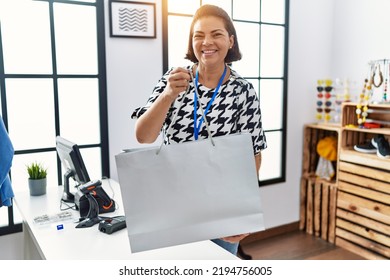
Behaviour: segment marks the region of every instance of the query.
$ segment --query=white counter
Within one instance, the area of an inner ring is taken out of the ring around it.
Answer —
[[[16,193],[14,201],[20,211],[23,218],[24,243],[24,253],[25,259],[71,260],[113,260],[117,259],[156,260],[160,259],[175,260],[238,260],[238,258],[217,245],[210,241],[205,241],[137,253],[131,253],[131,249],[126,229],[121,230],[112,234],[104,234],[98,230],[98,224],[88,228],[74,228],[77,224],[73,221],[68,221],[53,223],[46,225],[38,225],[33,223],[33,219],[38,216],[46,214],[50,216],[61,212],[60,207],[61,203],[60,200],[63,190],[62,186],[50,187],[48,185],[47,194],[42,196],[30,196],[29,191]],[[103,180],[103,187],[112,198],[112,189],[114,192],[114,199],[118,206],[116,212],[100,214],[103,216],[113,216],[124,215],[122,199],[119,185],[116,181],[110,180]],[[78,211],[72,210],[76,221],[79,216]],[[55,227],[59,224],[63,224],[63,229],[59,230]]]

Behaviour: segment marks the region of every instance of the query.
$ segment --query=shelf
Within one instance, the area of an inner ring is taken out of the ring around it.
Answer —
[[[341,124],[339,123],[314,123],[310,124],[307,124],[306,127],[317,129],[330,130],[334,131],[339,132],[341,128]]]
[[[390,104],[369,104],[368,107],[369,110],[373,110],[373,112],[369,112],[367,119],[371,119],[376,121],[379,123],[383,122],[382,127],[380,130],[385,129],[389,129],[386,131],[390,132]],[[342,103],[342,120],[341,124],[343,128],[348,129],[350,125],[358,126],[356,110],[357,103],[347,102]],[[362,130],[372,130],[370,129],[359,129]],[[358,129],[360,128],[355,128]],[[378,132],[381,133],[383,132]]]
[[[314,182],[315,181],[322,184],[322,183],[330,185],[336,185],[336,181],[335,179],[329,180],[324,179],[320,178],[314,173],[307,173],[302,175],[303,178]]]
[[[303,156],[302,167],[302,174],[315,174],[319,160],[319,156],[317,152],[317,145],[319,141],[325,137],[330,136],[335,137],[339,142],[340,131],[341,127],[332,125],[324,124],[313,123],[305,125],[304,130],[304,146],[303,150],[304,150]],[[336,172],[336,162],[334,168]]]
[[[366,133],[375,134],[379,134],[390,135],[390,128],[374,128],[366,129],[358,128],[344,127],[343,130],[348,131],[352,131]]]
[[[375,154],[367,154],[359,152],[356,151],[350,148],[341,148],[340,153],[340,157],[338,158],[342,161],[345,161],[350,162],[356,164],[367,166],[384,170],[390,171],[390,159],[384,159],[380,158]]]

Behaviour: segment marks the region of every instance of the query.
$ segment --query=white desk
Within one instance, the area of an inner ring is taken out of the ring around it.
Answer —
[[[23,218],[24,246],[24,253],[25,259],[71,260],[85,260],[128,259],[145,260],[149,259],[186,260],[210,260],[214,259],[221,260],[227,259],[233,260],[238,258],[223,249],[217,245],[210,241],[205,241],[137,253],[131,253],[131,251],[126,229],[121,230],[110,235],[102,233],[98,229],[98,225],[89,228],[75,229],[75,223],[70,221],[61,223],[64,225],[64,229],[57,231],[56,224],[44,225],[45,226],[33,224],[33,219],[38,216],[45,214],[52,215],[60,212],[60,199],[63,189],[60,185],[60,187],[48,187],[46,195],[34,197],[29,195],[28,191],[15,194],[15,203],[20,211]],[[112,192],[109,183],[114,191],[114,199],[119,207],[115,212],[102,214],[102,216],[113,216],[124,215],[122,199],[119,184],[113,180],[103,180],[103,187],[111,197]],[[73,211],[75,217],[79,217],[78,211]]]

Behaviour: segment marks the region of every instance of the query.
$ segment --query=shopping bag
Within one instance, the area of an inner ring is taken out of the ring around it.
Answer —
[[[132,253],[148,250],[205,240],[264,230],[263,211],[259,191],[251,138],[248,133],[241,134],[213,137],[213,145],[208,139],[163,146],[161,150],[157,147],[150,147],[138,149],[129,149],[115,156],[119,182],[122,195],[130,245]]]

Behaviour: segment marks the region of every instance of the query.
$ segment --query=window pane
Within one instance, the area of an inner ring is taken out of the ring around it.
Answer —
[[[4,65],[5,73],[10,74],[52,74],[50,30],[48,2],[34,1],[29,2],[25,1],[24,5],[9,4],[3,6],[7,9],[2,11],[1,26],[4,57]]]
[[[25,166],[33,162],[39,162],[48,169],[47,182],[47,188],[51,188],[58,187],[57,168],[57,155],[55,151],[51,152],[36,153],[26,154],[14,155],[11,171],[11,175],[12,185],[14,192],[23,191],[28,191],[28,175],[27,170]],[[55,139],[54,135],[52,138]]]
[[[9,225],[8,218],[8,208],[6,207],[0,207],[0,227],[7,226]]]
[[[58,83],[60,118],[60,135],[65,138],[80,145],[83,144],[100,143],[99,105],[99,98],[98,79],[59,79]]]
[[[251,84],[252,82],[252,84],[254,88],[258,95],[259,93],[259,80],[257,79],[247,79]]]
[[[281,161],[282,134],[283,133],[279,131],[274,132],[266,132],[267,143],[268,147],[262,152],[262,162],[259,174],[259,180],[262,181],[270,179],[279,178],[282,176],[281,171],[282,164]]]
[[[285,0],[262,0],[261,3],[261,21],[264,22],[283,24],[285,23]]]
[[[97,61],[96,7],[77,5],[71,5],[59,3],[54,3],[55,35],[56,43],[57,65],[57,70],[59,74],[98,74]]]
[[[261,30],[261,77],[283,77],[284,71],[283,72],[284,64],[284,36],[285,28],[280,26],[262,25]]]
[[[0,207],[0,227],[7,226],[9,225],[8,214],[8,207]],[[14,202],[13,204],[14,224],[17,224],[22,222],[23,221],[20,213],[17,206],[16,208]]]
[[[283,104],[283,80],[262,80],[260,84],[261,85],[260,89],[261,105],[266,104],[266,106],[261,106],[262,114],[262,119],[263,125],[266,130],[273,130],[282,128]]]
[[[23,216],[22,218],[20,211],[19,213],[18,207],[13,207],[14,219],[14,224],[22,223],[23,221]]]
[[[9,134],[14,146],[15,150],[31,149],[47,147],[53,147],[55,143],[55,134],[53,86],[52,79],[5,79],[6,86]]]
[[[175,29],[175,32],[168,32],[169,58],[169,67],[173,67],[184,66],[190,64],[190,61],[184,58],[187,51],[190,26],[192,18],[188,17],[170,16],[168,18],[168,25]],[[180,26],[180,28],[176,28],[174,27]]]
[[[91,180],[98,180],[102,178],[101,165],[101,148],[86,148],[84,149],[80,149],[80,151],[88,173]]]
[[[199,8],[200,2],[199,0],[185,0],[187,1],[179,0],[168,0],[168,12],[171,13],[191,14],[194,14],[197,9]]]
[[[234,67],[238,72],[241,76],[250,77],[259,77],[259,40],[255,40],[259,37],[259,25],[257,24],[239,22],[235,22],[235,25],[237,33],[237,37],[240,49],[242,54],[242,58],[240,61],[234,62]]]
[[[260,1],[258,0],[233,0],[233,19],[236,20],[254,21],[259,22],[260,20]]]
[[[225,10],[231,17],[232,12],[231,5],[231,0],[203,0],[202,3],[203,4],[210,4],[218,6]]]

